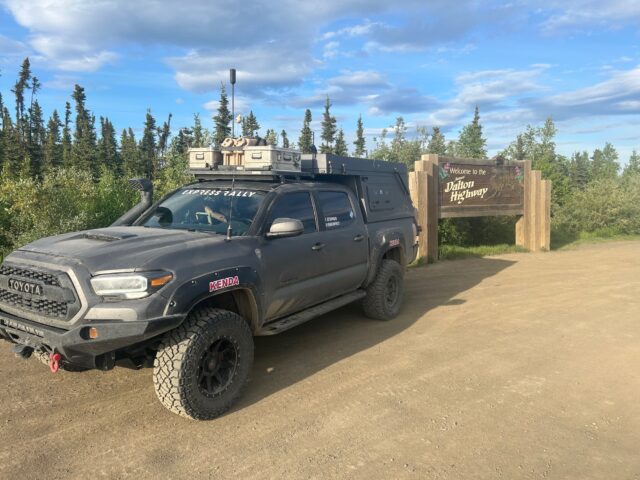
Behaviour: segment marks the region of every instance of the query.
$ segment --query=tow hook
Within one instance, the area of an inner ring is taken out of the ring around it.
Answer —
[[[59,369],[60,367],[60,362],[62,358],[61,354],[59,353],[50,353],[49,365],[51,372],[55,374]]]

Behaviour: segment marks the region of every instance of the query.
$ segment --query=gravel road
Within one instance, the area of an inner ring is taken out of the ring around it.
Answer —
[[[440,263],[407,271],[405,306],[400,316],[387,324],[368,320],[351,306],[274,337],[257,338],[255,367],[249,384],[239,404],[223,418],[208,422],[193,422],[167,412],[156,400],[149,370],[50,374],[40,362],[14,358],[7,343],[0,343],[0,434],[0,478],[306,478],[485,478],[640,479],[640,242],[622,242],[586,246],[579,249],[541,254],[517,254]]]

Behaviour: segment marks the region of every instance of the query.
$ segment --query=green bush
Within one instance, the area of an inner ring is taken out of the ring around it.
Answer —
[[[581,190],[576,190],[569,196],[564,205],[555,212],[552,221],[552,229],[568,235],[576,235],[583,232],[588,233],[605,232],[609,235],[615,235],[619,234],[628,235],[640,234],[640,175],[594,181]]]
[[[137,193],[129,188],[125,179],[116,179],[112,173],[105,171],[99,181],[95,182],[89,172],[72,168],[52,170],[42,181],[26,178],[17,179],[6,177],[0,178],[0,251],[5,253],[20,246],[40,238],[72,231],[107,226],[132,206],[136,201]]]
[[[74,168],[60,168],[49,171],[41,181],[31,178],[16,178],[5,173],[0,176],[0,255],[5,254],[18,247],[43,237],[74,231],[108,226],[136,203],[140,194],[128,186],[128,177],[116,176],[113,171],[103,169],[97,182],[90,172]],[[192,176],[188,173],[185,155],[166,155],[154,183],[155,193],[153,198],[158,199],[167,193],[193,180]]]

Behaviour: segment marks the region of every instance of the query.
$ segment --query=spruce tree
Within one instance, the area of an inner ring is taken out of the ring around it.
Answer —
[[[193,139],[191,146],[195,148],[200,148],[205,147],[205,137],[204,132],[200,118],[200,114],[196,113],[194,115],[194,123],[192,131]]]
[[[326,98],[323,116],[321,137],[323,141],[321,148],[321,153],[333,153],[334,141],[337,130],[337,122],[335,117],[331,116],[330,111],[331,103],[328,95]]]
[[[2,94],[0,91],[0,172],[2,172],[5,159],[4,149],[5,141],[4,139],[5,133],[4,115],[3,114],[5,109]]]
[[[139,153],[137,144],[133,130],[130,127],[128,130],[123,129],[120,142],[120,151],[124,172],[129,177],[138,177],[144,175],[139,159]]]
[[[219,105],[217,111],[217,115],[213,117],[214,123],[214,133],[213,138],[215,147],[219,147],[224,140],[231,135],[231,131],[230,122],[232,121],[231,114],[228,105],[228,99],[224,85],[222,82],[221,84]]]
[[[267,144],[268,145],[277,146],[278,142],[277,134],[276,134],[275,130],[271,129],[268,129],[265,136],[265,140]]]
[[[76,84],[72,96],[75,103],[76,117],[71,156],[72,164],[82,170],[92,172],[96,177],[99,171],[96,160],[96,136],[94,124],[95,119],[86,108],[86,96],[82,87]]]
[[[18,131],[18,135],[22,142],[26,142],[28,131],[28,120],[25,114],[25,92],[30,86],[31,77],[32,78],[29,59],[27,56],[23,61],[18,78],[12,90],[15,96],[16,106],[16,119],[15,126]]]
[[[310,126],[312,119],[312,115],[310,109],[306,109],[305,112],[302,130],[298,142],[299,149],[304,153],[312,153],[313,137],[313,133]]]
[[[44,129],[44,124],[42,115],[42,111],[40,109],[40,118],[35,120],[34,115],[34,111],[36,100],[36,95],[41,86],[39,79],[33,74],[31,82],[31,93],[29,111],[28,127],[27,136],[29,145],[31,151],[34,146],[32,145],[31,140],[34,135],[38,135],[38,132],[33,130],[38,128],[37,122],[39,121],[43,131]],[[32,163],[38,163],[38,160],[32,160]],[[40,161],[41,164],[41,158]]]
[[[616,177],[619,169],[618,154],[613,145],[607,142],[603,149],[595,149],[592,156],[592,177],[597,180],[602,179],[611,179]]]
[[[98,144],[98,165],[104,167],[118,175],[122,175],[121,161],[117,146],[115,128],[108,118],[100,117],[101,131],[100,140]]]
[[[426,153],[433,154],[442,155],[446,155],[446,141],[444,136],[438,126],[434,126],[427,146]]]
[[[54,110],[47,123],[46,136],[44,151],[43,170],[45,174],[52,169],[60,166],[63,160],[62,155],[61,132],[62,123],[59,117],[57,110]]]
[[[446,151],[446,155],[449,156],[454,157],[458,155],[458,145],[456,141],[452,140],[450,140],[447,144]]]
[[[179,129],[177,136],[173,139],[171,148],[179,154],[186,154],[189,148],[193,142],[192,130],[184,127]]]
[[[334,154],[344,156],[348,155],[348,150],[345,139],[344,132],[341,127],[338,131],[335,142],[334,150]]]
[[[618,161],[619,157],[618,153],[615,148],[610,142],[606,142],[604,147],[602,151],[603,157],[603,168],[604,166],[603,176],[606,178],[613,178],[617,177],[620,166]]]
[[[253,112],[254,111],[250,111],[248,115],[242,120],[242,135],[246,137],[256,137],[260,128],[260,126]]]
[[[290,143],[286,132],[284,129],[281,131],[282,147],[285,148],[290,148]]]
[[[21,140],[19,129],[13,124],[10,112],[5,106],[3,112],[2,149],[3,158],[2,165],[3,171],[14,177],[18,177],[21,172],[22,162],[26,154],[25,148]]]
[[[158,127],[158,151],[160,156],[163,156],[166,152],[169,145],[169,139],[171,132],[171,123],[172,115],[170,112],[167,119],[163,124],[162,127]]]
[[[71,122],[71,106],[69,102],[65,102],[65,112],[63,128],[62,135],[62,164],[67,167],[72,165],[72,144],[70,124]]]
[[[639,175],[640,173],[640,154],[634,149],[624,170],[623,174],[624,176]]]
[[[401,153],[406,142],[406,137],[407,129],[406,124],[403,117],[396,117],[396,123],[394,126],[394,137],[391,143],[391,155],[390,160],[396,162],[401,161]]]
[[[29,164],[25,166],[25,171],[29,171],[32,177],[36,178],[41,177],[43,165],[44,147],[46,133],[42,110],[37,100],[35,100],[30,108],[30,127],[28,150],[29,148]]]
[[[591,178],[591,164],[588,153],[586,151],[582,152],[574,152],[570,161],[570,179],[572,187],[582,189],[588,184]]]
[[[480,123],[479,108],[476,106],[472,122],[464,127],[460,133],[456,148],[457,154],[462,157],[472,158],[485,159],[487,155],[486,146],[486,141],[482,133],[482,126]]]
[[[155,178],[157,166],[156,137],[156,123],[155,119],[152,115],[150,110],[147,110],[143,134],[140,144],[140,170],[146,178],[151,179]]]
[[[362,119],[362,115],[359,115],[357,123],[356,136],[356,140],[353,142],[355,146],[354,155],[356,157],[364,157],[365,155],[366,144],[364,135],[364,131]]]

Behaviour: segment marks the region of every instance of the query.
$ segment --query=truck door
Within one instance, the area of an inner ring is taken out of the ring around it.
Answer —
[[[322,249],[321,234],[315,209],[310,192],[291,192],[280,195],[270,208],[263,231],[266,233],[276,218],[291,218],[300,220],[304,226],[304,234],[288,238],[267,239],[263,241],[260,254],[264,268],[265,290],[264,304],[268,320],[296,312],[322,300],[324,286],[321,282],[322,264],[321,259]]]
[[[322,273],[323,283],[329,287],[327,293],[329,297],[334,297],[357,289],[364,282],[368,268],[368,256],[369,250],[367,233],[363,219],[352,198],[346,191],[321,189],[315,193],[320,214],[321,242],[324,246],[322,250]]]

